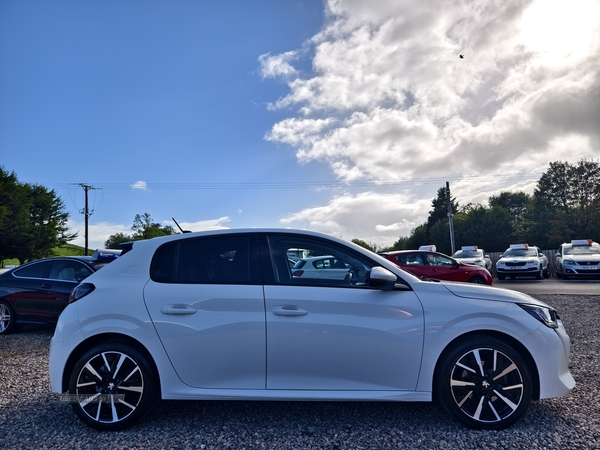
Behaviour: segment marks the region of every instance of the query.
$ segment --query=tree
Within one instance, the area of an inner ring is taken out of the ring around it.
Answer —
[[[528,236],[539,246],[547,248],[557,248],[561,243],[572,239],[583,238],[593,238],[597,239],[598,225],[600,218],[600,166],[597,162],[581,160],[575,167],[567,162],[553,162],[540,179],[534,191],[532,206],[532,216],[533,224]]]
[[[527,232],[532,226],[530,210],[532,206],[532,196],[524,192],[509,192],[505,191],[496,196],[491,196],[488,201],[491,208],[498,207],[507,211],[512,215],[513,237],[513,242],[525,242],[527,239]]]
[[[118,249],[120,248],[119,244],[125,242],[148,239],[161,236],[172,235],[177,233],[173,227],[168,225],[163,226],[153,221],[149,213],[140,214],[136,214],[131,228],[134,232],[131,236],[123,233],[117,233],[111,236],[104,242],[107,249]]]
[[[28,260],[51,256],[53,248],[64,244],[74,239],[78,234],[68,232],[68,214],[64,210],[64,203],[56,194],[54,190],[49,190],[40,185],[23,183],[18,182],[15,172],[9,173],[0,166],[0,190],[2,194],[0,198],[0,259],[15,258],[22,263]]]
[[[121,249],[120,244],[122,243],[129,242],[133,240],[132,236],[121,233],[117,233],[110,236],[105,242],[105,249]]]
[[[352,239],[352,242],[362,247],[375,253],[379,252],[378,251],[377,245],[372,243],[370,244],[360,239]]]
[[[487,208],[481,205],[472,208],[468,213],[455,216],[455,237],[457,248],[469,245],[474,245],[484,249],[489,252],[496,251],[504,251],[514,239],[513,217],[509,211],[501,207],[496,206],[491,208]]]
[[[427,236],[430,241],[434,240],[430,234],[433,227],[440,221],[448,221],[448,197],[450,193],[446,187],[442,187],[438,189],[437,197],[432,200],[432,210],[430,211],[426,226]],[[459,209],[459,204],[457,203],[455,198],[451,198],[450,201],[453,213],[456,213]]]
[[[132,236],[134,240],[150,239],[150,238],[175,234],[175,229],[171,226],[161,226],[160,224],[152,222],[152,219],[149,213],[145,213],[141,215],[137,213],[133,221],[132,230],[135,232]]]

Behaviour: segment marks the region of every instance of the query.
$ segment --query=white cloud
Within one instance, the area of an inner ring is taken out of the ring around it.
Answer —
[[[296,69],[289,63],[298,57],[296,51],[291,51],[281,54],[272,56],[268,53],[259,56],[259,60],[261,68],[261,76],[264,78],[289,77],[297,74]]]
[[[147,187],[147,185],[145,181],[138,181],[131,185],[131,187],[132,189],[137,190],[148,190]]]
[[[197,231],[202,231],[224,229],[230,228],[224,224],[230,222],[230,218],[228,216],[224,216],[219,218],[195,222],[183,222],[179,223],[182,229],[196,232]],[[170,221],[164,221],[163,224],[173,226],[177,231],[178,229],[174,222]]]
[[[310,208],[291,214],[280,221],[283,226],[298,228],[306,228],[336,235],[349,240],[357,238],[383,246],[391,245],[400,235],[408,235],[412,229],[420,224],[420,216],[423,210],[429,210],[431,203],[431,199],[415,199],[412,194],[405,192],[397,194],[384,194],[373,192],[366,192],[356,195],[346,194],[331,200],[327,205]]]
[[[520,186],[530,190],[551,161],[566,160],[575,163],[578,159],[600,157],[600,4],[598,0],[475,1],[423,2],[416,0],[383,0],[371,3],[358,0],[329,0],[326,5],[328,16],[323,30],[311,39],[314,72],[309,76],[296,74],[286,66],[282,79],[288,83],[289,93],[270,107],[295,111],[291,116],[274,124],[265,139],[294,147],[299,162],[317,161],[327,164],[339,180],[405,180],[431,178],[452,179],[453,193],[460,194],[459,203],[485,202],[490,195]],[[328,232],[362,238],[363,232],[374,239],[381,233],[409,234],[411,224],[423,223],[429,210],[428,205],[420,209],[397,207],[393,220],[381,205],[363,201],[363,196],[332,198],[329,204],[291,214],[282,223],[304,223]],[[413,202],[430,204],[432,196],[420,199],[415,190]],[[287,64],[293,63],[287,52],[280,57]]]
[[[92,250],[105,248],[104,242],[112,235],[117,233],[130,234],[131,232],[131,225],[115,224],[103,222],[92,224],[88,224],[88,249]],[[80,246],[85,248],[85,223],[69,220],[68,223],[69,232],[78,232],[78,237],[69,243]]]

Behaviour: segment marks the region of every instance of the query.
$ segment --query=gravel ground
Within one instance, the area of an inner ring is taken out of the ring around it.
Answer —
[[[57,396],[50,391],[48,375],[48,345],[53,332],[52,328],[24,327],[19,333],[0,337],[0,447],[4,449],[21,448],[48,449],[157,448],[243,449],[265,448],[272,449],[386,449],[390,448],[455,449],[600,449],[600,324],[600,296],[537,295],[539,298],[557,309],[573,342],[570,368],[578,384],[568,397],[532,403],[525,417],[511,428],[500,432],[470,430],[463,427],[436,405],[427,403],[307,402],[185,402],[163,401],[153,408],[136,426],[121,432],[98,432],[88,428],[76,418],[70,406],[57,400]]]

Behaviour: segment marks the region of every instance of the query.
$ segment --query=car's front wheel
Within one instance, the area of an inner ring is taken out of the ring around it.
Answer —
[[[115,342],[102,344],[90,350],[81,357],[75,365],[70,379],[69,390],[73,409],[79,418],[90,427],[104,431],[122,430],[132,425],[144,415],[157,399],[157,380],[147,359],[137,350],[124,343]]]
[[[477,276],[475,276],[470,279],[469,280],[470,283],[479,284],[486,284],[485,280],[481,277]]]
[[[7,334],[15,330],[16,324],[16,315],[14,310],[8,302],[4,301],[0,301],[0,334]]]
[[[435,383],[437,399],[458,419],[471,428],[499,430],[510,426],[524,414],[531,400],[532,392],[532,381],[528,366],[516,350],[499,339],[483,336],[475,336],[460,342],[444,355]]]

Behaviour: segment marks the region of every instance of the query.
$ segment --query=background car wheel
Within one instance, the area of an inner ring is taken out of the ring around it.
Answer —
[[[557,270],[556,273],[556,277],[558,278],[562,278],[562,274],[561,270]]]
[[[499,280],[503,280],[505,279],[505,275],[499,274],[497,276]]]
[[[478,336],[460,342],[444,355],[435,381],[437,399],[459,420],[471,428],[500,430],[509,426],[522,417],[529,405],[532,394],[532,383],[529,368],[516,350],[498,339],[482,336]]]
[[[546,279],[550,278],[550,273],[549,268],[545,268],[543,271],[543,277]]]
[[[481,277],[477,276],[470,278],[469,281],[470,283],[479,284],[486,284],[485,280]]]
[[[0,301],[0,334],[7,334],[13,332],[16,328],[16,315],[13,308],[8,302],[4,301]]]
[[[79,396],[71,405],[79,418],[87,425],[98,430],[107,431],[121,430],[130,426],[142,417],[157,399],[157,381],[147,359],[135,349],[123,343],[115,342],[100,345],[90,350],[78,360],[71,375],[68,394]]]

